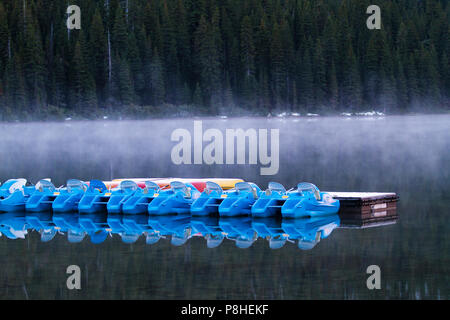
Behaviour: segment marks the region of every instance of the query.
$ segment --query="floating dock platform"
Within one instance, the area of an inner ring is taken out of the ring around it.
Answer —
[[[398,218],[397,211],[397,203],[399,199],[396,193],[361,192],[328,192],[334,199],[338,199],[340,202],[340,209],[338,213],[341,219],[341,227],[354,227],[358,228],[378,226],[395,223]]]

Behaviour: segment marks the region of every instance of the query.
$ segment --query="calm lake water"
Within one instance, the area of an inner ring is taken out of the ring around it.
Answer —
[[[390,225],[361,229],[347,229],[337,216],[325,221],[296,222],[271,219],[255,222],[249,218],[233,219],[192,219],[188,216],[170,220],[163,218],[107,216],[50,215],[0,214],[0,225],[13,223],[23,232],[0,236],[0,298],[5,299],[245,299],[450,299],[450,241],[449,237],[450,179],[450,115],[365,118],[198,119],[139,121],[120,121],[0,124],[0,180],[23,177],[34,183],[43,178],[51,177],[55,185],[62,185],[69,178],[106,180],[125,177],[237,177],[254,182],[264,189],[269,181],[277,181],[289,188],[301,181],[308,181],[327,191],[367,191],[396,192],[400,198],[397,211],[399,220]],[[260,138],[262,132],[257,129],[279,129],[279,171],[273,176],[260,175],[260,168],[265,166],[258,157],[256,164],[209,165],[205,164],[173,164],[170,152],[177,143],[170,140],[175,129],[181,128],[189,131],[194,142],[194,120],[202,122],[202,130],[215,129],[223,134],[225,147],[226,129],[255,129]],[[300,248],[294,236],[279,249],[271,249],[264,230],[294,230],[298,228],[316,228],[325,226],[329,235],[314,246]],[[40,223],[54,226],[65,219],[77,225],[82,219],[108,231],[107,237],[87,235],[77,243],[68,241],[68,232],[63,228],[50,240],[53,234],[40,233],[33,228]],[[226,228],[251,237],[250,246],[230,236],[214,248],[208,248],[208,239],[197,234],[202,226]],[[81,266],[82,289],[70,291],[66,286],[66,267],[73,264]],[[368,290],[366,286],[366,267],[374,264],[381,267],[381,290]],[[165,231],[158,240],[145,235],[145,229],[155,224]],[[191,233],[184,233],[186,225],[190,226]]]

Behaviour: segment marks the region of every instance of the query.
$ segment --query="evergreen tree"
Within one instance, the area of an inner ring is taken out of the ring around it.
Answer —
[[[367,1],[302,0],[265,1],[169,0],[138,1],[122,0],[80,0],[78,4],[82,7],[82,30],[69,30],[65,27],[67,3],[63,1],[36,0],[0,1],[0,104],[2,119],[45,116],[58,107],[57,113],[93,117],[104,107],[118,114],[127,112],[129,105],[195,104],[203,114],[219,114],[222,105],[229,106],[226,111],[245,110],[250,113],[266,114],[276,109],[283,111],[312,111],[319,107],[323,111],[383,109],[389,112],[407,112],[421,108],[447,110],[450,103],[449,55],[450,47],[450,5],[448,1],[429,0],[411,5],[410,1],[382,1],[383,23],[381,30],[368,30],[365,25]],[[161,108],[142,108],[142,110],[165,110]]]
[[[151,88],[153,103],[153,105],[157,106],[164,102],[165,93],[164,80],[164,75],[162,65],[157,49],[155,49],[152,59],[151,68],[150,66],[151,72]]]
[[[93,74],[97,91],[97,95],[100,101],[105,100],[106,96],[106,87],[108,79],[108,49],[107,40],[101,16],[100,15],[100,11],[96,10],[93,16],[90,31],[91,31],[89,44],[90,52],[91,59],[89,59],[90,65],[89,67],[94,71]]]

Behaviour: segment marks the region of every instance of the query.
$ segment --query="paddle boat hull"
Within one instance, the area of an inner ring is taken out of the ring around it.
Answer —
[[[203,192],[206,187],[206,183],[209,181],[216,183],[224,190],[228,190],[234,188],[235,184],[239,182],[243,182],[243,179],[227,178],[201,178],[197,179],[193,178],[171,178],[167,179],[158,179],[153,181],[159,185],[161,189],[165,189],[165,188],[169,187],[171,182],[177,181],[185,183],[189,183],[193,185],[199,192]]]
[[[97,180],[91,180],[89,183],[89,187],[78,203],[78,212],[83,213],[90,214],[100,212],[107,212],[107,204],[109,200],[112,193],[109,190],[104,182]]]
[[[79,215],[71,213],[53,213],[52,219],[55,225],[55,229],[67,233],[67,240],[71,243],[78,243],[82,241],[85,237],[87,233],[86,232],[79,222]]]
[[[25,214],[22,210],[22,212],[9,212],[0,214],[0,234],[10,239],[25,239],[25,237],[28,233],[28,226],[26,220]]]
[[[328,194],[320,191],[315,185],[308,183],[300,183],[297,187],[297,192],[291,192],[280,210],[283,218],[298,218],[323,216],[336,214],[339,210],[340,206],[339,200],[335,200]]]
[[[191,236],[192,230],[190,223],[190,214],[179,214],[175,216],[152,216],[148,218],[148,225],[153,231],[151,235],[152,244],[157,242],[161,238],[167,236],[171,236],[171,244],[177,246],[184,244]]]
[[[219,225],[227,239],[234,241],[236,246],[243,249],[248,248],[257,240],[257,234],[252,227],[250,217],[220,217],[219,221]]]
[[[191,218],[192,236],[200,236],[206,239],[208,249],[209,248],[213,248],[217,247],[222,243],[225,238],[225,234],[219,225],[219,218],[216,214],[215,216],[192,216]]]
[[[14,212],[25,211],[25,203],[29,198],[31,194],[35,191],[35,187],[29,187],[25,186],[27,181],[26,179],[10,179],[0,186],[0,212]]]
[[[227,194],[223,192],[221,186],[214,182],[208,181],[206,183],[206,187],[199,197],[192,204],[190,211],[192,216],[207,216],[211,214],[218,213],[219,211],[219,207],[222,202],[226,198]]]
[[[140,189],[137,183],[131,180],[122,180],[120,184],[117,190],[116,190],[111,193],[110,198],[107,203],[107,209],[108,213],[122,213],[123,204],[131,197]]]
[[[79,223],[81,227],[86,233],[90,237],[90,241],[95,244],[99,244],[105,241],[109,234],[111,230],[107,222],[107,215],[105,211],[100,213],[92,214],[79,214]]]
[[[52,211],[52,205],[57,196],[62,192],[67,192],[64,190],[57,190],[51,182],[47,180],[41,180],[35,185],[35,190],[30,196],[26,202],[25,206],[26,212],[43,212]]]
[[[235,191],[229,192],[219,206],[219,215],[222,217],[233,217],[243,215],[251,215],[251,208],[258,198],[261,192],[258,186],[252,183],[240,182],[235,184]]]
[[[164,190],[149,203],[148,208],[148,213],[151,215],[181,214],[186,214],[190,213],[190,209],[193,202],[196,199],[200,196],[200,192],[190,183],[184,183],[179,181],[175,181],[170,183],[170,190]]]
[[[148,208],[149,204],[155,197],[159,196],[160,190],[160,186],[153,181],[146,181],[144,189],[138,189],[134,194],[130,195],[130,197],[125,200],[122,206],[122,213],[132,215],[148,213]]]
[[[327,238],[335,228],[339,227],[340,223],[340,218],[336,213],[328,216],[318,216],[309,218],[293,219],[283,219],[281,226],[284,231],[288,234],[290,240],[296,240],[298,241],[297,245],[300,250],[309,250],[313,248],[323,239]]]
[[[277,218],[269,217],[271,218],[261,218],[252,220],[252,227],[257,233],[259,237],[267,239],[269,243],[269,247],[272,249],[279,249],[285,245],[289,236],[282,228],[281,223],[281,219]]]
[[[66,213],[78,211],[78,205],[85,192],[87,188],[88,184],[82,181],[75,179],[69,179],[66,184],[66,188],[61,190],[61,192],[57,195],[52,204],[52,208],[53,212],[62,213]]]
[[[62,193],[56,197],[52,204],[52,208],[53,212],[62,213],[74,212],[78,211],[78,206],[79,202],[83,196],[84,195],[84,191],[77,191],[79,192],[63,193]]]
[[[258,198],[251,208],[251,213],[253,217],[257,217],[262,218],[268,217],[281,216],[281,209],[285,202],[288,197],[287,193],[285,189],[280,183],[270,182],[268,188],[265,192],[260,194],[262,195]]]

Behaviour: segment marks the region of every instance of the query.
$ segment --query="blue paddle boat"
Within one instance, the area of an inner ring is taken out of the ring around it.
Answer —
[[[52,210],[52,205],[57,196],[62,192],[56,188],[51,181],[43,179],[38,182],[35,186],[35,192],[33,192],[25,203],[25,207],[26,211],[31,212],[43,212]]]
[[[81,213],[86,213],[107,212],[107,203],[109,200],[112,193],[108,190],[106,186],[102,181],[96,180],[91,180],[89,183],[89,187],[78,203],[78,211]]]
[[[18,179],[13,179],[7,180],[4,184],[0,186],[0,212],[10,212],[25,211],[25,204],[29,197],[35,190],[35,186],[26,186],[27,180],[22,178]]]
[[[272,217],[268,218],[261,218],[252,220],[252,227],[257,233],[259,237],[266,239],[269,243],[269,247],[272,249],[278,249],[284,246],[288,240],[289,236],[282,228],[281,223],[281,219]]]
[[[129,244],[133,243],[137,241],[141,234],[141,233],[136,232],[128,227],[128,225],[124,224],[123,219],[124,215],[113,213],[108,213],[107,219],[107,223],[109,226],[109,230],[111,234],[116,234],[120,236],[122,242]]]
[[[323,239],[327,238],[335,228],[339,227],[340,223],[340,218],[336,213],[328,216],[306,218],[300,219],[283,219],[281,224],[282,228],[289,236],[289,240],[298,240],[297,245],[300,250],[309,250],[313,248]]]
[[[190,208],[192,203],[200,196],[200,192],[190,183],[185,183],[178,181],[174,181],[170,183],[170,189],[161,191],[148,205],[148,213],[151,215],[178,214],[185,214],[190,213]]]
[[[137,183],[131,180],[125,180],[121,181],[118,188],[113,190],[107,203],[107,209],[108,213],[121,213],[123,205],[129,198],[133,196],[138,189],[140,189],[137,184]]]
[[[225,234],[219,225],[219,218],[216,214],[215,216],[192,216],[191,218],[192,236],[200,236],[206,239],[208,249],[209,248],[213,248],[217,247],[222,243],[225,238]]]
[[[288,194],[284,186],[279,183],[275,182],[269,182],[268,188],[265,192],[261,193],[260,197],[258,198],[251,208],[251,212],[253,217],[268,217],[281,216],[281,209],[283,205],[288,197]]]
[[[207,180],[205,190],[201,193],[200,197],[195,200],[192,204],[190,212],[192,216],[204,216],[215,213],[219,213],[219,206],[227,196],[227,192],[223,192],[221,186],[214,182],[208,181]]]
[[[111,229],[107,222],[107,212],[100,212],[95,214],[79,214],[79,224],[89,236],[92,243],[97,244],[104,242],[110,233]]]
[[[122,209],[122,213],[131,215],[134,214],[139,214],[148,213],[148,205],[154,198],[158,196],[161,191],[159,185],[154,182],[150,181],[145,181],[145,188],[139,188],[123,202]]]
[[[243,249],[249,248],[257,239],[258,235],[252,227],[250,217],[220,217],[219,222],[219,226],[223,231],[227,239],[234,241],[236,246]]]
[[[190,214],[179,214],[174,216],[152,216],[148,218],[148,224],[154,231],[150,234],[152,242],[150,243],[156,243],[160,238],[164,238],[171,235],[171,244],[177,246],[183,245],[190,238],[192,233],[192,229],[190,223]]]
[[[305,182],[297,184],[297,190],[289,193],[289,195],[281,209],[282,218],[291,218],[312,217],[336,214],[339,210],[340,205],[339,200],[335,200],[328,194],[320,191],[315,185]]]
[[[0,214],[0,235],[3,235],[9,239],[24,239],[28,233],[28,226],[26,222],[25,213],[23,212],[9,212]]]
[[[227,193],[225,198],[219,206],[219,213],[221,217],[233,217],[243,215],[250,215],[252,206],[260,196],[262,192],[260,188],[256,184],[247,182],[239,182],[235,184],[235,190]]]
[[[55,225],[55,229],[61,232],[67,232],[67,240],[71,243],[78,243],[82,241],[85,237],[87,233],[84,229],[79,222],[79,213],[53,213],[52,219]]]
[[[52,240],[59,231],[55,226],[55,224],[52,218],[52,212],[31,212],[26,214],[26,221],[29,227],[33,229],[38,232],[41,236],[41,242],[47,242]]]
[[[148,221],[148,217],[147,213],[139,213],[141,214],[125,215],[122,216],[122,222],[123,226],[127,229],[129,234],[139,235],[138,236],[144,235],[146,239],[146,244],[151,244],[154,238],[153,233],[155,232],[149,224]]]
[[[87,189],[87,185],[83,182],[79,180],[75,179],[71,179],[66,182],[66,187],[60,191],[53,193],[56,194],[56,198],[53,200],[52,207],[53,212],[64,213],[77,211],[79,202],[85,193]]]

